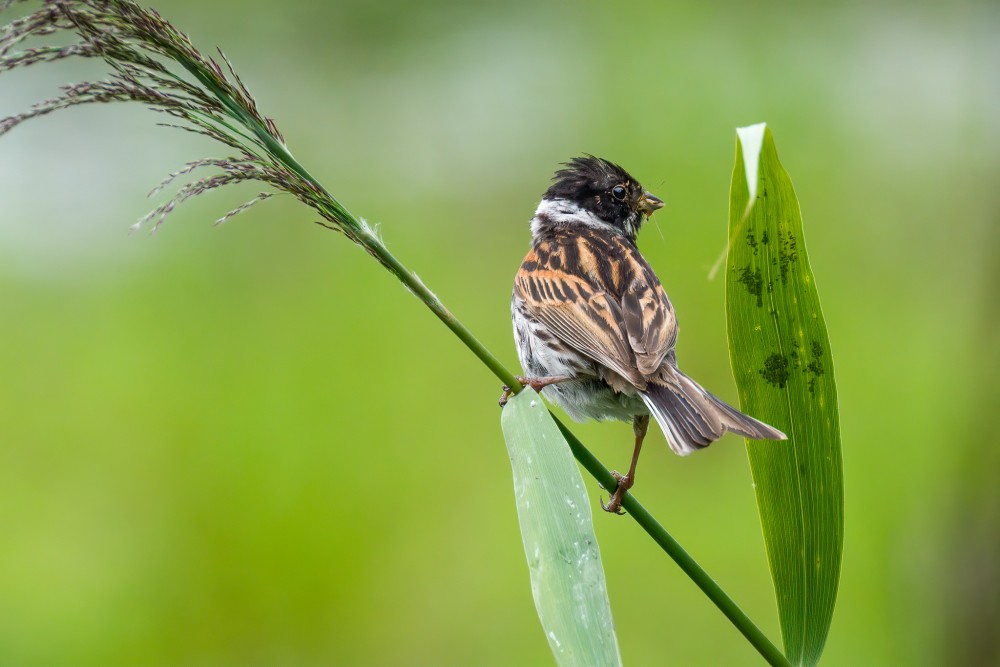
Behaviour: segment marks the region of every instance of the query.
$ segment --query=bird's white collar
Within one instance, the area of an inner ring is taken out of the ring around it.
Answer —
[[[542,199],[531,222],[531,230],[533,235],[537,235],[541,226],[547,222],[552,222],[582,225],[615,233],[622,233],[618,229],[599,218],[590,211],[567,199]],[[539,217],[543,216],[547,219],[544,223]]]

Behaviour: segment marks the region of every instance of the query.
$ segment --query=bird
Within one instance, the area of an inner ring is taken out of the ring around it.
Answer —
[[[632,459],[627,474],[612,473],[618,485],[602,509],[620,515],[623,496],[634,484],[638,457],[652,415],[673,451],[683,456],[708,446],[728,431],[755,440],[785,440],[787,435],[725,403],[678,369],[676,354],[678,327],[676,313],[656,273],[637,248],[637,235],[644,221],[665,204],[616,163],[588,154],[562,163],[531,218],[531,248],[515,275],[511,303],[514,337],[523,375],[517,378],[522,385],[530,386],[579,422],[588,419],[632,422],[634,439]],[[507,386],[500,405],[505,403],[511,391]]]

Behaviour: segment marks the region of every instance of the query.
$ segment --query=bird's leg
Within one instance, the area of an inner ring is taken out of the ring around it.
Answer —
[[[633,427],[635,438],[634,449],[628,473],[623,476],[615,470],[611,472],[618,483],[617,487],[606,506],[601,499],[602,510],[618,514],[625,514],[620,510],[622,497],[634,484],[636,467],[642,444],[647,431],[650,419],[648,415],[640,416],[634,416]]]
[[[546,387],[553,384],[577,379],[570,376],[559,376],[533,377],[517,376],[516,378],[521,385],[529,386],[537,392],[539,392]]]
[[[552,384],[578,379],[570,376],[557,376],[535,377],[533,378],[521,376],[516,376],[516,380],[521,384],[525,386],[529,386],[537,392],[539,392],[544,388]],[[505,385],[503,388],[503,393],[499,401],[499,405],[503,408],[513,391],[511,388]]]

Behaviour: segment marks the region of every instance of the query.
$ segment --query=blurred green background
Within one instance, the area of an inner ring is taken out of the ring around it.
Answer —
[[[352,211],[378,224],[391,249],[501,358],[516,366],[509,321],[509,285],[529,242],[528,220],[557,163],[586,151],[616,160],[669,203],[639,237],[681,316],[680,366],[721,395],[735,401],[726,345],[723,280],[706,277],[725,240],[736,126],[767,120],[801,201],[811,257],[831,336],[840,394],[847,498],[843,578],[825,665],[999,665],[1000,451],[996,435],[1000,259],[1000,7],[989,2],[804,5],[725,3],[405,3],[158,0],[154,5],[204,48],[223,47],[298,156]],[[0,665],[548,665],[553,663],[535,615],[499,426],[499,384],[440,323],[363,252],[312,222],[309,211],[287,198],[272,199],[217,230],[208,223],[257,191],[213,193],[177,211],[155,237],[125,232],[153,204],[142,195],[183,162],[225,150],[153,124],[159,118],[137,107],[79,108],[29,123],[0,140]],[[657,431],[644,452],[635,493],[776,642],[781,642],[744,448],[734,436],[687,460],[672,456]],[[624,661],[632,665],[755,665],[762,661],[732,626],[630,520],[599,515],[597,524]],[[20,111],[66,82],[101,76],[98,63],[69,63],[0,77],[0,117]],[[576,430],[607,466],[626,465],[632,440],[625,424],[585,424]]]

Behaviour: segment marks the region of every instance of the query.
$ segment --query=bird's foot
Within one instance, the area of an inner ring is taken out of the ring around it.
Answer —
[[[506,385],[503,385],[502,390],[502,394],[498,402],[500,407],[503,408],[506,404],[510,396],[514,392],[511,388]]]
[[[627,475],[624,476],[616,471],[611,471],[612,475],[618,483],[616,489],[610,498],[607,504],[603,503],[603,498],[600,498],[602,510],[619,515],[626,514],[621,509],[621,504],[624,493],[628,491],[634,483],[633,478]]]

